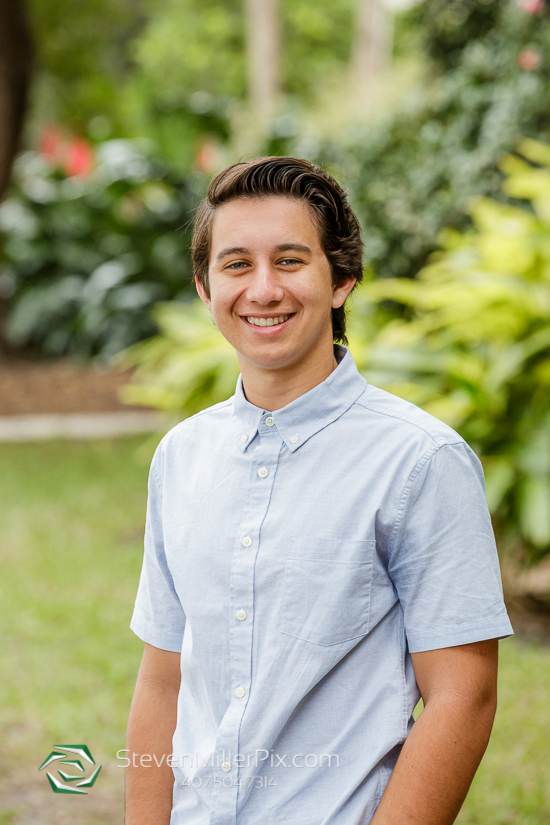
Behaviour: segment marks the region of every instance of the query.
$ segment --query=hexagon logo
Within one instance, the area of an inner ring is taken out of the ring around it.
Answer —
[[[67,773],[66,769],[57,768],[57,772],[62,779],[57,779],[52,773],[46,772],[51,787],[54,793],[75,794],[85,794],[89,792],[83,788],[89,788],[93,786],[101,769],[101,765],[95,767],[95,762],[90,751],[86,745],[79,744],[75,745],[54,745],[53,750],[38,769],[40,771],[55,763],[77,771],[77,773]],[[87,769],[83,764],[83,760],[95,768],[90,775],[86,777]]]

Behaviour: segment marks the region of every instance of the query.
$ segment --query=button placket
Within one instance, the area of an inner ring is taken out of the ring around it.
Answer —
[[[260,529],[268,510],[278,459],[283,443],[273,421],[272,425],[260,428],[259,437],[253,441],[245,454],[250,461],[250,470],[246,500],[243,516],[237,535],[230,573],[230,593],[231,615],[229,635],[230,670],[233,687],[232,698],[218,731],[216,746],[218,752],[240,753],[239,742],[240,723],[246,708],[251,686],[252,658],[252,634],[254,622],[254,571],[260,538]],[[234,822],[234,806],[239,786],[224,787],[222,782],[222,787],[216,788],[213,793],[211,823]],[[240,768],[236,765],[232,765],[235,774],[237,779]]]

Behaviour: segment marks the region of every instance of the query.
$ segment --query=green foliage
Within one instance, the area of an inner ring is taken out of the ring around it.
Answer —
[[[338,76],[343,76],[343,83],[347,82],[346,73],[350,56],[357,5],[356,0],[341,0],[337,3],[318,0],[314,3],[309,0],[283,0],[282,5],[283,90],[295,96],[304,103],[308,103]]]
[[[108,116],[113,126],[121,126],[120,107],[120,85],[131,69],[125,46],[138,32],[144,21],[141,3],[127,0],[29,0],[29,18],[36,48],[36,70],[34,107],[41,118],[68,123],[78,132],[84,133],[89,119],[98,116]]]
[[[0,277],[0,289],[8,304],[4,335],[10,346],[34,348],[47,355],[98,356],[102,361],[121,349],[157,331],[148,311],[152,302],[185,296],[190,287],[189,245],[189,221],[200,191],[200,180],[177,179],[155,160],[128,141],[107,141],[97,148],[97,167],[89,177],[67,177],[34,152],[22,154],[15,169],[15,184],[9,199],[0,206],[0,228],[4,233],[2,251],[6,265]]]
[[[137,73],[126,87],[124,95],[128,111],[126,131],[139,139],[145,136],[154,143],[158,154],[175,174],[186,176],[197,164],[197,154],[205,143],[214,138],[215,145],[226,143],[231,135],[231,118],[235,101],[227,95],[217,96],[201,90],[187,96],[184,90],[168,85],[163,89],[155,84],[152,78]],[[95,126],[93,120],[89,126]]]
[[[206,134],[221,143],[227,142],[232,128],[244,130],[241,104],[247,97],[245,5],[239,0],[85,0],[72,4],[64,0],[31,0],[30,17],[37,48],[37,63],[29,133],[32,140],[43,122],[59,122],[96,141],[112,137],[147,137],[154,140],[161,155],[179,172],[189,171]],[[355,0],[345,0],[335,6],[326,0],[294,0],[281,5],[281,65],[283,93],[291,96],[295,103],[308,104],[347,68],[352,36]]]
[[[469,223],[465,213],[471,198],[480,195],[506,200],[501,191],[502,176],[497,167],[498,159],[513,148],[522,135],[540,139],[550,138],[550,9],[534,15],[521,10],[517,4],[503,1],[487,5],[487,12],[494,25],[480,36],[461,42],[453,58],[454,67],[440,76],[436,65],[423,85],[408,95],[400,109],[374,128],[358,128],[333,145],[325,145],[316,157],[330,167],[346,184],[365,231],[367,262],[381,276],[415,276],[434,249],[438,232],[447,225],[462,229]],[[436,29],[446,17],[441,0],[426,0],[422,7],[423,20]],[[480,3],[455,2],[444,7],[473,6],[480,7]]]
[[[457,429],[483,459],[486,473],[489,505],[510,543],[520,539],[534,558],[550,551],[550,234],[550,147],[526,139],[519,147],[520,154],[507,156],[502,163],[508,197],[531,201],[532,209],[480,198],[471,213],[475,228],[462,234],[449,229],[442,235],[443,249],[415,280],[405,278],[370,280],[354,294],[349,333],[351,351],[370,382],[412,401]],[[119,355],[124,364],[140,366],[133,383],[126,388],[125,401],[160,407],[184,417],[231,395],[239,369],[231,347],[216,330],[199,300],[191,304],[163,304],[155,311],[161,334]],[[406,317],[392,318],[387,305],[406,306]]]
[[[459,62],[463,50],[473,39],[485,38],[498,24],[500,12],[505,3],[509,5],[508,0],[459,0],[429,0],[422,3],[412,11],[411,16],[422,31],[424,44],[428,55],[437,61],[442,68],[450,69]]]
[[[33,144],[44,123],[61,123],[76,133],[98,142],[110,137],[136,138],[144,136],[155,141],[159,154],[179,173],[187,173],[192,165],[203,134],[212,135],[223,141],[228,138],[231,99],[200,90],[227,86],[231,94],[243,93],[244,73],[243,38],[240,4],[211,3],[207,8],[191,2],[177,3],[165,0],[85,0],[74,4],[65,0],[30,0],[29,16],[36,46],[36,66],[28,128],[29,142]],[[227,81],[230,76],[238,78],[237,85]],[[145,28],[148,37],[141,38]]]
[[[151,4],[151,19],[132,47],[137,63],[149,80],[158,100],[174,107],[181,105],[195,92],[200,91],[216,96],[229,96],[242,99],[246,96],[245,20],[243,3],[238,0],[169,0],[160,4]],[[344,68],[349,58],[356,2],[348,0],[336,4],[321,0],[312,4],[310,0],[288,0],[281,5],[281,26],[283,90],[306,102],[338,70]]]
[[[222,3],[217,0],[166,0],[153,14],[142,34],[137,38],[132,47],[138,65],[154,86],[158,99],[172,106],[181,105],[196,91],[204,91],[214,95],[245,96],[244,22],[243,5],[239,0],[226,0]]]

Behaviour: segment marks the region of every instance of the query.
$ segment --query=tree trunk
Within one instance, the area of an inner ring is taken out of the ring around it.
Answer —
[[[355,88],[361,90],[367,89],[373,79],[390,69],[391,63],[393,43],[393,14],[383,0],[359,0],[355,40],[352,55],[352,81]]]
[[[9,182],[12,164],[17,150],[22,130],[32,69],[32,45],[23,0],[0,0],[0,201],[3,197]],[[2,333],[5,310],[3,297],[0,293],[0,356],[6,348]]]
[[[247,43],[249,100],[252,111],[260,127],[265,126],[274,112],[277,97],[280,91],[279,62],[280,45],[278,11],[278,0],[246,0]]]
[[[0,0],[0,198],[2,197],[8,184],[13,160],[17,150],[25,115],[28,91],[32,70],[32,44],[23,0]]]

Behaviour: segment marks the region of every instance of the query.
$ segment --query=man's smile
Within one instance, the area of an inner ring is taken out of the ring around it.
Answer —
[[[261,316],[257,315],[241,316],[247,324],[257,327],[272,327],[276,326],[280,328],[296,313],[289,313],[287,314],[283,314],[272,316]]]

